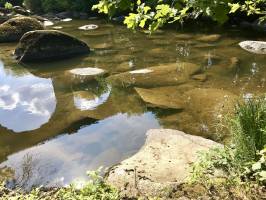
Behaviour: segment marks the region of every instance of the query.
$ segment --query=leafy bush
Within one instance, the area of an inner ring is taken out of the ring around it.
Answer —
[[[248,16],[252,15],[256,15],[262,19],[266,18],[266,0],[251,0],[247,1],[235,0],[221,0],[217,1],[211,0],[196,0],[198,1],[190,0],[167,0],[163,1],[151,0],[145,1],[137,0],[133,1],[127,0],[101,0],[92,8],[97,10],[101,13],[109,14],[107,15],[111,16],[125,11],[129,12],[129,13],[124,22],[128,27],[134,29],[138,27],[145,28],[143,27],[148,27],[151,32],[161,27],[167,23],[172,23],[177,21],[183,23],[187,19],[197,19],[203,16],[206,16],[217,22],[221,24],[225,23],[229,18],[229,14],[240,12],[244,12]]]

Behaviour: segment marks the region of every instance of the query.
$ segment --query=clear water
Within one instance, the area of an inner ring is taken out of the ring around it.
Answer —
[[[67,184],[76,179],[85,180],[87,170],[94,170],[101,166],[111,166],[135,153],[144,143],[146,130],[153,128],[173,128],[182,130],[188,133],[206,136],[203,130],[192,131],[193,122],[182,121],[182,112],[169,109],[149,109],[146,105],[132,88],[115,87],[100,80],[87,84],[80,80],[72,82],[67,74],[70,69],[85,67],[97,67],[107,70],[111,76],[122,72],[176,62],[184,61],[201,65],[208,78],[205,82],[191,80],[186,83],[191,88],[213,88],[224,89],[240,96],[247,96],[265,93],[266,63],[266,56],[248,53],[238,46],[238,42],[249,39],[256,40],[265,40],[266,38],[236,29],[231,29],[227,32],[219,31],[223,38],[215,42],[200,42],[197,38],[202,35],[211,33],[208,31],[197,32],[193,30],[188,31],[164,30],[152,35],[148,35],[142,32],[132,33],[123,26],[111,24],[102,20],[81,21],[61,22],[55,26],[63,26],[63,30],[87,42],[93,50],[90,55],[55,62],[31,64],[27,66],[18,65],[12,58],[11,54],[17,44],[0,44],[0,168],[4,170],[9,169],[15,178],[15,184],[28,188],[34,185],[45,185],[50,186]],[[82,31],[77,28],[87,24],[96,24],[100,27],[94,30]],[[233,70],[228,67],[236,57],[240,60],[239,69]]]

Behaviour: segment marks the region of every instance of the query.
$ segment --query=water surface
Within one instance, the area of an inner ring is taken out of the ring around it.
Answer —
[[[134,154],[144,144],[146,131],[152,128],[175,128],[189,133],[211,138],[210,133],[206,134],[206,124],[201,121],[196,122],[202,124],[202,129],[193,128],[194,122],[186,120],[184,116],[191,114],[172,109],[150,109],[140,98],[133,88],[117,87],[105,82],[104,76],[89,83],[79,80],[72,81],[67,74],[68,70],[85,67],[96,67],[107,70],[110,75],[118,74],[123,72],[172,63],[189,62],[200,65],[204,74],[209,78],[205,81],[191,80],[185,83],[187,88],[214,88],[227,90],[239,96],[249,96],[265,93],[266,61],[265,55],[256,55],[245,51],[238,46],[238,42],[249,39],[256,40],[266,40],[261,36],[255,36],[237,29],[215,32],[223,36],[220,40],[213,42],[201,42],[196,38],[212,32],[205,32],[166,30],[150,35],[140,32],[133,33],[122,26],[108,23],[102,20],[62,22],[55,26],[63,26],[62,30],[76,36],[88,43],[92,50],[90,55],[56,62],[42,63],[36,63],[25,66],[17,64],[10,55],[17,44],[0,44],[0,167],[13,169],[15,176],[15,183],[26,188],[36,185],[45,185],[50,186],[67,184],[76,179],[86,179],[86,170],[94,170],[101,166],[110,166]],[[87,24],[96,24],[100,27],[94,30],[84,31],[77,28]],[[237,57],[239,63],[238,67],[233,69],[229,67]]]

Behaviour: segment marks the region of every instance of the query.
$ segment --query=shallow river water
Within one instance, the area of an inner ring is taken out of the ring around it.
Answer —
[[[190,134],[201,135],[208,138],[212,138],[212,134],[203,120],[191,121],[189,117],[190,111],[174,109],[149,108],[132,87],[120,87],[107,83],[103,77],[89,83],[82,80],[72,82],[67,75],[67,71],[75,68],[96,67],[107,70],[109,75],[161,65],[167,66],[172,63],[188,62],[200,65],[203,72],[200,77],[186,81],[180,88],[180,92],[188,89],[199,88],[208,88],[223,89],[241,97],[245,97],[265,93],[266,69],[266,56],[249,53],[239,47],[238,42],[245,40],[265,40],[266,37],[250,34],[244,30],[232,29],[226,32],[219,31],[222,37],[216,41],[206,41],[199,39],[206,33],[193,30],[188,32],[172,30],[166,30],[150,35],[140,32],[134,33],[128,30],[124,26],[111,24],[101,20],[61,22],[55,26],[63,26],[63,31],[71,34],[88,43],[92,50],[91,55],[55,62],[30,64],[26,66],[17,64],[12,58],[11,54],[17,44],[0,44],[0,160],[1,176],[9,171],[16,178],[15,183],[26,188],[37,185],[45,185],[50,186],[67,184],[75,179],[82,180],[86,179],[86,170],[94,170],[101,166],[111,166],[132,155],[144,144],[147,130],[153,128],[175,128]],[[87,24],[98,24],[98,29],[84,31],[77,28]]]

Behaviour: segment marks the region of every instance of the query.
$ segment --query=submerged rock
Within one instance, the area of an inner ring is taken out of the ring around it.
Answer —
[[[190,173],[192,163],[196,161],[199,151],[206,150],[219,145],[219,144],[207,139],[196,136],[188,135],[180,131],[168,129],[156,129],[147,131],[147,138],[145,144],[140,151],[130,158],[123,161],[118,165],[112,168],[107,175],[107,181],[121,191],[121,196],[131,197],[135,197],[139,195],[153,197],[165,196],[169,190],[183,183],[185,183]]]
[[[207,80],[208,78],[206,74],[196,74],[198,75],[194,75],[193,74],[192,79],[197,80],[203,82]]]
[[[266,42],[262,41],[244,41],[239,43],[240,47],[249,52],[257,54],[266,54]]]
[[[119,64],[116,66],[114,71],[117,72],[125,72],[129,71],[133,69],[135,65],[134,66],[134,62],[128,61],[124,61],[126,62],[123,62]]]
[[[235,57],[231,57],[229,60],[229,65],[227,67],[228,69],[233,70],[236,72],[238,71],[240,67],[240,63],[241,63],[239,58]]]
[[[54,28],[52,29],[59,30],[63,28],[64,27],[60,26],[55,26],[51,28]]]
[[[25,34],[21,39],[15,51],[15,55],[18,60],[22,62],[38,61],[45,60],[52,60],[68,58],[78,55],[83,54],[88,54],[90,51],[90,49],[86,43],[77,39],[72,36],[62,32],[54,30],[40,30],[36,31],[31,31]]]
[[[203,128],[204,134],[214,139],[217,136],[216,129],[221,121],[228,115],[233,113],[235,104],[237,103],[238,97],[232,93],[228,91],[220,89],[202,88],[198,88],[187,91],[183,94],[186,98],[186,107],[193,117],[197,121],[201,123]],[[223,137],[225,133],[224,134],[222,131],[218,133]]]
[[[197,38],[195,39],[202,42],[216,42],[221,39],[222,36],[218,34],[213,34],[209,35],[204,35]]]
[[[171,63],[163,65],[133,71],[122,73],[108,77],[108,81],[115,85],[122,86],[128,86],[147,87],[168,86],[181,84],[186,82],[193,75],[200,71],[201,67],[198,65],[191,63],[181,62],[183,63]]]
[[[72,21],[72,18],[65,18],[60,20],[60,21],[64,22],[68,22]]]
[[[22,36],[27,32],[29,31],[40,30],[44,29],[43,25],[36,19],[35,18],[25,17],[17,17],[9,20],[0,25],[0,42],[10,42],[19,41]]]
[[[177,89],[177,87],[161,87],[159,88],[147,89],[139,88],[135,88],[136,91],[140,96],[144,102],[148,103],[147,106],[150,107],[166,108],[179,109],[183,109],[184,107],[184,103],[182,97],[180,93]]]

